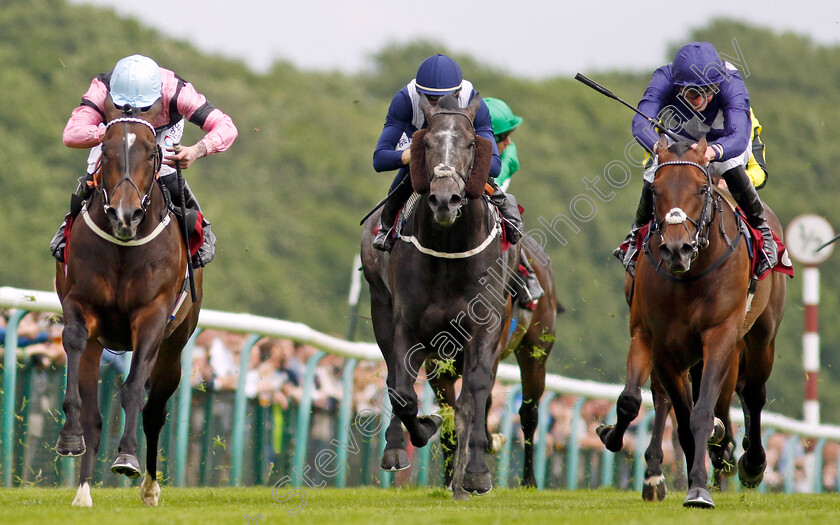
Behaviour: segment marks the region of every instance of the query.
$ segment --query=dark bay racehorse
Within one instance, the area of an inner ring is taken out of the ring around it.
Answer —
[[[543,248],[526,237],[522,241],[522,252],[515,248],[508,252],[518,267],[518,256],[527,256],[546,294],[538,300],[536,311],[520,306],[512,296],[506,308],[505,322],[497,350],[498,359],[493,371],[495,377],[499,361],[514,353],[520,370],[522,389],[522,403],[519,411],[524,437],[524,456],[522,486],[537,487],[533,468],[534,436],[538,423],[539,404],[545,389],[546,363],[555,339],[556,315],[564,311],[562,306],[558,307],[551,262]],[[455,382],[463,372],[462,354],[455,355],[454,366],[442,367],[439,354],[433,353],[427,357],[426,368],[429,379],[441,407],[454,407],[456,401]],[[441,436],[441,443],[444,453],[445,483],[450,484],[453,472],[451,459],[457,439],[443,430]],[[497,452],[500,444],[484,427],[488,437],[488,452]],[[492,405],[488,397],[487,410]],[[400,422],[392,420],[392,425]]]
[[[507,301],[504,283],[493,278],[489,271],[513,271],[503,263],[500,239],[501,223],[483,196],[492,154],[492,143],[476,134],[472,122],[481,101],[477,95],[465,109],[458,109],[455,97],[447,96],[436,107],[421,96],[421,106],[429,127],[414,134],[411,153],[411,176],[414,189],[421,197],[416,202],[408,234],[400,238],[389,254],[372,249],[373,228],[380,222],[377,213],[366,222],[361,248],[364,275],[370,286],[373,329],[388,368],[387,383],[392,409],[408,431],[414,447],[424,447],[440,426],[440,416],[419,416],[414,384],[428,353],[434,351],[452,357],[462,350],[464,363],[463,385],[454,411],[458,445],[454,460],[453,498],[468,499],[468,493],[486,494],[492,487],[490,473],[484,461],[487,440],[485,419],[486,405],[494,380],[494,371]],[[402,429],[393,425],[388,429],[382,467],[396,466],[405,454]]]
[[[680,142],[669,147],[664,139],[657,144],[659,166],[653,182],[655,221],[643,255],[648,261],[638,263],[632,297],[630,328],[632,339],[629,351],[625,388],[618,400],[616,425],[599,429],[599,436],[609,450],[621,450],[624,432],[640,410],[641,387],[653,371],[674,407],[680,444],[685,452],[689,489],[683,506],[709,508],[715,507],[706,485],[708,478],[705,459],[706,446],[717,416],[728,430],[731,426],[728,415],[732,397],[739,379],[739,361],[743,370],[741,394],[747,427],[744,442],[745,453],[738,461],[740,482],[748,487],[756,487],[762,479],[766,461],[760,433],[761,410],[766,402],[765,384],[772,369],[776,336],[784,310],[785,288],[784,276],[776,271],[757,283],[754,296],[750,294],[751,264],[735,217],[714,190],[712,180],[702,165],[706,142],[702,139],[695,150]],[[702,363],[701,377],[693,395],[687,372],[698,363]],[[768,208],[771,227],[781,236],[781,224]]]
[[[100,357],[104,347],[115,350],[133,350],[131,370],[119,393],[125,414],[125,426],[112,471],[134,478],[141,474],[137,456],[137,422],[142,408],[143,426],[147,442],[146,475],[140,489],[141,498],[146,505],[156,505],[160,494],[156,466],[159,434],[166,417],[166,402],[178,386],[181,372],[180,353],[197,324],[202,294],[202,269],[195,270],[196,302],[192,304],[189,293],[181,294],[190,258],[177,222],[165,206],[162,189],[156,181],[162,158],[152,123],[160,110],[160,101],[148,111],[116,109],[110,99],[106,103],[107,130],[103,136],[101,170],[95,177],[97,190],[76,219],[71,230],[64,265],[57,265],[56,285],[64,316],[63,346],[67,355],[67,386],[63,407],[66,418],[55,449],[60,456],[82,456],[78,491],[73,506],[91,506],[90,481],[103,427],[97,399]],[[149,382],[148,402],[144,389]]]

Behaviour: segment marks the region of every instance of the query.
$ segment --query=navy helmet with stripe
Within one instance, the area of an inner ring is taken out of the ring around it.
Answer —
[[[462,80],[462,73],[458,64],[451,58],[442,54],[438,54],[428,58],[420,65],[415,78],[417,90],[422,93],[434,96],[441,96],[456,92],[461,88]]]
[[[714,46],[708,42],[691,42],[680,49],[676,54],[673,63],[674,84],[681,87],[690,86],[706,86],[718,84],[725,80],[726,73],[724,64],[720,58]]]

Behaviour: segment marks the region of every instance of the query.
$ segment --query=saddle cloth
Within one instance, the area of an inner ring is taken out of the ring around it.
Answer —
[[[739,207],[735,213],[738,224],[744,234],[744,239],[747,244],[751,262],[751,269],[754,276],[758,260],[757,255],[763,249],[764,243],[763,237],[759,231],[748,224],[744,213]],[[773,237],[778,247],[778,264],[772,268],[772,271],[779,272],[794,278],[794,271],[790,259],[787,255],[785,245],[773,231]],[[650,222],[640,229],[636,239],[637,248],[636,253],[633,259],[637,260],[649,235]],[[622,251],[626,252],[629,247],[629,241],[625,240],[621,245]],[[758,276],[758,280],[762,280],[768,276],[771,272],[767,271],[763,276]]]

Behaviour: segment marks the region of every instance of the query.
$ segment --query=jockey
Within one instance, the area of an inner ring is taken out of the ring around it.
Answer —
[[[668,129],[691,141],[697,141],[704,135],[708,143],[705,155],[708,170],[714,175],[720,175],[752,227],[760,231],[764,241],[763,252],[756,266],[756,275],[761,276],[778,263],[778,248],[766,219],[764,206],[757,193],[756,187],[762,187],[766,180],[763,155],[764,146],[758,137],[761,127],[751,112],[748,91],[737,69],[731,63],[722,61],[713,45],[707,42],[693,42],[682,47],[677,53],[672,63],[656,69],[638,107],[639,111],[647,115],[656,115]],[[657,164],[655,156],[646,163],[642,193],[632,228],[625,242],[630,246],[625,252],[622,245],[612,253],[623,263],[629,273],[634,274],[637,236],[640,229],[653,218],[653,198],[651,188]],[[659,138],[653,124],[639,114],[633,118],[632,131],[635,139],[651,154]]]
[[[229,148],[239,133],[230,117],[212,105],[189,83],[168,69],[160,68],[153,59],[139,55],[134,55],[119,60],[111,72],[103,73],[93,79],[79,106],[72,113],[63,133],[63,139],[66,146],[74,148],[91,148],[86,175],[80,178],[76,194],[86,200],[91,194],[93,177],[101,155],[101,142],[106,130],[104,109],[109,94],[114,105],[120,107],[128,105],[146,110],[160,100],[162,109],[154,123],[158,143],[166,153],[158,178],[167,188],[173,203],[177,208],[182,204],[174,162],[179,161],[181,168],[186,169],[197,159]],[[192,267],[203,267],[213,259],[216,240],[206,219],[203,223],[204,243],[192,259]],[[205,131],[206,135],[194,145],[181,147],[179,152],[175,154],[173,144],[179,143],[183,134],[185,118]],[[67,222],[66,218],[50,245],[51,254],[60,262],[64,262],[64,231]],[[183,179],[185,206],[189,210],[200,211],[199,204]]]
[[[399,91],[393,98],[387,114],[384,126],[373,155],[373,166],[376,172],[399,170],[391,186],[390,191],[382,212],[379,228],[373,243],[374,248],[384,251],[390,251],[393,241],[392,231],[398,212],[413,191],[409,176],[411,137],[416,130],[426,128],[425,116],[419,107],[420,96],[425,96],[432,105],[436,105],[439,98],[449,94],[456,95],[461,107],[466,107],[477,93],[470,82],[463,79],[460,67],[453,59],[444,55],[438,54],[428,58],[420,65],[415,78]],[[495,191],[491,199],[503,216],[508,240],[514,244],[521,238],[524,227],[515,198],[505,193],[495,185],[494,178],[499,175],[501,165],[498,151],[493,140],[493,154],[488,181]],[[474,127],[477,135],[494,140],[491,119],[486,105],[483,101],[474,118]]]
[[[500,173],[496,178],[496,182],[503,191],[507,191],[512,177],[519,169],[519,164],[516,145],[512,142],[510,135],[524,120],[520,117],[515,115],[505,102],[496,98],[488,97],[484,99],[490,113],[495,142],[500,155],[501,165]],[[529,308],[535,305],[535,301],[545,294],[523,249],[520,253],[520,260],[527,272],[524,289],[518,289],[517,294],[520,304],[524,307]]]
[[[520,168],[516,146],[510,138],[510,134],[523,122],[522,118],[515,115],[505,102],[496,98],[488,97],[484,99],[490,113],[495,141],[500,155],[501,169],[496,181],[500,188],[506,191],[510,184],[511,178]]]

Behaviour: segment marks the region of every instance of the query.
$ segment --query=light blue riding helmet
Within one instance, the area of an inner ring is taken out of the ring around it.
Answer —
[[[150,58],[140,55],[132,55],[118,61],[112,73],[110,81],[110,93],[112,100],[116,106],[123,106],[128,105],[141,108],[151,106],[161,97],[162,83],[159,67],[155,61]]]
[[[441,54],[437,54],[426,59],[418,69],[415,80],[417,90],[428,95],[437,96],[441,96],[456,92],[461,88],[463,78],[461,70],[458,64],[451,58]]]

